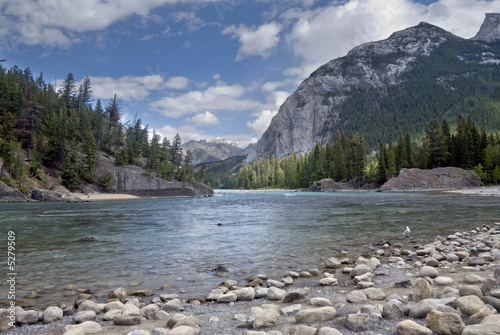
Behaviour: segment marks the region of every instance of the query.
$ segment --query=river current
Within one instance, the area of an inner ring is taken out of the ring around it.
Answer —
[[[170,198],[72,204],[64,203],[22,203],[0,204],[0,241],[2,253],[2,280],[0,286],[0,308],[8,305],[7,249],[8,231],[14,231],[16,247],[16,297],[38,307],[74,300],[77,292],[88,290],[102,301],[110,290],[122,286],[130,290],[149,289],[164,293],[177,293],[182,298],[203,296],[225,279],[217,276],[213,269],[220,265],[226,267],[229,273],[227,279],[235,279],[243,283],[243,278],[253,274],[262,273],[279,280],[285,271],[318,268],[323,261],[343,250],[361,253],[379,241],[404,242],[403,231],[409,225],[412,237],[420,243],[425,243],[438,234],[445,235],[484,224],[492,224],[500,220],[499,198],[458,196],[435,193],[393,193],[359,192],[319,193],[280,191],[253,192],[240,191],[217,191],[212,198]],[[23,297],[32,290],[43,296],[36,300]],[[80,291],[64,289],[68,285],[76,285]],[[164,285],[171,285],[169,290],[159,290]],[[96,240],[81,240],[85,237],[91,237]]]

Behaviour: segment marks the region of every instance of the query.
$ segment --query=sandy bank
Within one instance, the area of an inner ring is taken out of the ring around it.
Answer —
[[[464,189],[461,189],[445,191],[447,193],[451,193],[464,195],[481,196],[500,196],[500,186],[496,185],[498,186],[477,187]]]
[[[81,194],[76,194],[77,193],[73,194],[75,195],[84,201],[92,202],[99,201],[106,201],[125,200],[138,199],[142,197],[140,197],[128,194],[117,194],[103,193]]]

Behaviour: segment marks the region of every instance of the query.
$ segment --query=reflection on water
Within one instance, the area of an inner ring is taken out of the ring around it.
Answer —
[[[483,224],[498,221],[500,214],[497,198],[466,197],[416,193],[385,193],[365,192],[320,193],[219,191],[214,198],[184,199],[158,199],[76,204],[29,203],[19,204],[0,204],[0,234],[5,255],[7,232],[12,229],[17,234],[17,289],[22,297],[31,289],[44,295],[35,304],[42,307],[65,300],[73,300],[75,293],[63,289],[68,284],[75,284],[82,289],[91,289],[96,296],[104,296],[114,287],[125,286],[131,289],[158,289],[166,284],[172,285],[172,292],[187,291],[183,297],[203,295],[223,280],[210,271],[221,263],[230,270],[230,278],[240,280],[249,274],[264,273],[271,277],[281,278],[283,272],[291,268],[297,270],[319,267],[321,262],[342,250],[368,250],[369,246],[381,240],[404,242],[402,233],[408,224],[411,228],[413,237],[422,243],[437,234],[445,234]],[[3,280],[0,290],[2,306],[6,304],[7,288]],[[97,239],[81,241],[85,236]],[[128,286],[133,282],[140,282],[139,286]],[[6,257],[2,262],[6,269]]]

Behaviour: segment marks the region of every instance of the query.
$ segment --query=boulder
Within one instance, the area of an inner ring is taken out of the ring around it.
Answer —
[[[459,307],[462,312],[468,315],[472,315],[482,308],[485,307],[485,303],[478,297],[477,296],[469,295],[470,296],[465,296],[461,297],[456,300],[457,307]]]
[[[480,297],[484,296],[483,295],[482,288],[476,285],[465,285],[460,287],[459,288],[459,295],[462,296],[474,295]]]
[[[356,265],[350,272],[351,279],[352,278],[362,275],[369,272],[372,272],[372,268],[369,266],[359,264],[361,265]]]
[[[500,335],[500,326],[497,324],[479,324],[477,325],[469,325],[465,327],[461,335]]]
[[[46,308],[43,314],[43,323],[51,323],[57,320],[59,320],[63,318],[63,310],[60,308],[56,306],[51,306],[47,308]]]
[[[288,316],[293,315],[300,311],[302,307],[302,305],[300,304],[296,304],[285,307],[283,307],[280,311],[284,316]]]
[[[438,334],[447,335],[460,335],[465,327],[464,323],[459,315],[454,313],[446,313],[440,312],[436,310],[432,310],[426,317],[426,323],[429,328],[433,331]]]
[[[141,324],[142,318],[141,320],[141,316],[135,315],[118,315],[114,316],[113,321],[114,325],[127,326],[132,326]]]
[[[94,311],[82,311],[74,314],[72,318],[74,323],[78,324],[82,323],[86,321],[93,321],[96,319],[97,315]]]
[[[256,313],[255,319],[253,323],[253,329],[257,330],[260,329],[273,327],[279,324],[279,313],[277,310],[273,309],[263,309]]]
[[[430,285],[425,279],[419,278],[418,278],[415,283],[412,294],[413,300],[413,301],[418,302],[422,301],[422,300],[431,298],[432,294],[432,290]]]
[[[340,260],[335,257],[331,257],[325,261],[324,267],[326,268],[333,269],[337,269],[341,267],[342,265]]]
[[[323,286],[337,286],[338,284],[338,280],[337,278],[333,278],[329,277],[327,278],[323,278],[319,280],[319,284]]]
[[[289,303],[296,304],[305,302],[308,298],[308,290],[295,290],[297,291],[292,291],[285,294],[283,298],[283,303]]]
[[[403,318],[404,314],[402,310],[399,305],[392,301],[389,301],[383,305],[383,307],[382,316],[386,319],[390,319],[388,320]]]
[[[371,330],[376,329],[380,321],[379,317],[375,315],[371,314],[361,313],[356,314],[348,314],[344,321],[344,326],[350,330],[355,332],[359,332]]]
[[[130,294],[129,290],[128,290],[125,288],[121,287],[114,290],[108,294],[109,298],[111,299],[115,298],[121,300],[129,296]]]
[[[353,303],[362,303],[367,301],[368,299],[366,295],[361,291],[352,291],[348,293],[347,297],[347,301]]]
[[[80,332],[82,334],[98,334],[102,332],[102,328],[100,324],[96,322],[92,321],[86,321],[82,323],[77,325],[68,325],[64,327],[65,332],[70,332],[72,331],[76,333]]]
[[[137,306],[131,303],[127,303],[122,307],[121,314],[125,316],[129,315],[134,316],[139,316],[141,315],[140,310]]]
[[[248,288],[243,288],[232,292],[237,295],[237,301],[252,301],[255,297],[255,291],[253,288],[247,287]]]
[[[161,309],[166,312],[168,313],[173,312],[177,312],[183,309],[183,307],[182,302],[178,299],[177,298],[169,301],[164,304]],[[234,295],[235,297],[237,296],[235,295]]]
[[[425,265],[427,266],[423,266],[420,271],[420,275],[423,277],[435,278],[438,276],[438,272],[436,268],[434,267],[429,266]]]
[[[188,326],[180,326],[173,329],[168,332],[168,335],[196,335],[200,332],[196,329]]]
[[[283,288],[285,287],[285,284],[283,282],[270,279],[268,279],[267,283],[267,287],[270,288],[272,287]]]
[[[313,327],[302,325],[297,325],[289,328],[288,333],[290,335],[315,335],[317,330],[315,327]]]
[[[99,314],[102,310],[102,308],[95,302],[91,300],[85,300],[79,305],[77,310],[78,312],[85,311],[93,311],[97,314]]]
[[[269,300],[283,300],[286,294],[286,291],[276,287],[272,287],[268,289],[268,291],[267,296]]]
[[[431,335],[433,334],[432,330],[429,329],[411,320],[405,320],[398,323],[397,328],[396,330],[398,335]]]
[[[481,284],[484,280],[484,278],[478,275],[474,274],[466,274],[463,279],[464,283],[469,284]]]
[[[495,313],[487,306],[485,306],[477,311],[472,315],[470,317],[468,321],[468,324],[477,324],[481,322],[484,318],[490,315],[492,315]],[[499,325],[500,327],[500,322]]]
[[[342,335],[342,333],[338,330],[334,328],[328,327],[319,327],[316,332],[315,335]]]
[[[439,276],[433,279],[435,280],[433,281],[435,285],[445,286],[446,285],[451,285],[455,282],[454,281],[451,277]]]
[[[384,299],[386,295],[385,294],[381,289],[375,288],[371,287],[373,288],[367,288],[362,290],[362,291],[367,297],[368,298],[372,300],[382,300]]]
[[[19,313],[16,314],[16,320],[18,324],[23,325],[30,324],[34,324],[38,323],[38,314],[36,311],[30,310],[28,311],[23,311]]]
[[[327,306],[331,306],[333,305],[331,301],[328,299],[319,297],[315,297],[310,299],[310,304],[314,306],[321,307]]]
[[[154,304],[150,304],[140,309],[140,313],[142,317],[143,316],[148,320],[158,320],[162,318],[162,314],[158,305]]]
[[[325,306],[327,307],[322,307],[304,310],[299,311],[296,315],[296,323],[304,323],[321,322],[331,320],[335,318],[336,312],[335,308],[331,306]]]

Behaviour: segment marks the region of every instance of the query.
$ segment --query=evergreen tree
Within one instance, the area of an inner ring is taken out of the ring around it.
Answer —
[[[425,131],[424,144],[428,160],[429,167],[434,168],[444,166],[449,156],[448,148],[445,137],[442,130],[441,126],[436,119],[432,119],[429,123]]]

